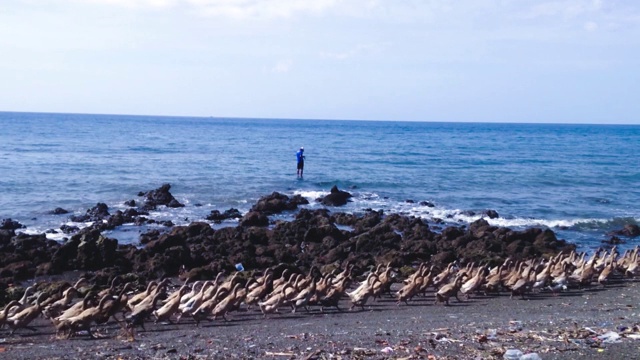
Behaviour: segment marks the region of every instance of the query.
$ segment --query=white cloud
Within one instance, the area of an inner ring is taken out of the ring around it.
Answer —
[[[583,1],[585,0],[561,0],[557,1],[538,2],[529,9],[525,16],[530,18],[547,17],[554,17],[573,18],[587,14],[601,11],[603,8],[603,4],[601,0]]]
[[[200,14],[207,16],[241,19],[258,18],[289,18],[299,13],[306,14],[320,14],[338,4],[341,0],[316,0],[312,1],[304,0],[186,0],[185,2]]]
[[[251,19],[264,18],[268,19],[279,18],[289,18],[298,14],[319,14],[339,4],[342,0],[316,0],[312,1],[304,0],[83,0],[70,0],[77,3],[91,3],[139,9],[180,8],[186,9],[200,16],[239,19]],[[66,0],[57,0],[62,3]]]
[[[382,50],[382,48],[386,46],[386,44],[359,44],[349,50],[342,52],[320,52],[321,57],[333,59],[338,60],[345,60],[363,54],[363,53],[378,52]]]
[[[285,59],[287,60],[282,60],[278,62],[271,68],[271,72],[274,73],[286,73],[290,71],[293,65],[293,61],[289,59]]]
[[[82,3],[92,3],[125,7],[132,8],[168,8],[176,6],[181,0],[86,0],[84,1],[75,1]]]
[[[596,31],[598,28],[598,24],[595,22],[586,22],[584,25],[584,29],[587,31],[592,32]]]

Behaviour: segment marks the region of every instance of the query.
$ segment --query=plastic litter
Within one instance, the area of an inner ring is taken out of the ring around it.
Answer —
[[[597,337],[600,341],[601,339],[603,343],[616,343],[621,342],[620,338],[621,338],[619,334],[618,333],[613,331],[609,331],[604,334]]]
[[[518,332],[523,330],[523,325],[521,321],[510,321],[509,331],[512,332]]]
[[[521,351],[517,349],[508,349],[505,353],[503,357],[506,360],[519,360],[523,355],[522,351]]]
[[[239,263],[235,264],[235,266],[236,270],[241,272],[245,270],[242,263]]]
[[[392,353],[394,351],[393,348],[389,347],[386,347],[382,349],[381,352],[387,354]]]
[[[536,353],[527,353],[529,354],[525,354],[520,357],[519,360],[541,360],[541,357]]]

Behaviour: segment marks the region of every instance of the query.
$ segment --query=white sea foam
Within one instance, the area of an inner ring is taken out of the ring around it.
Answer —
[[[311,202],[318,198],[325,196],[330,193],[326,191],[317,191],[301,190],[297,190],[292,194],[296,195],[300,195],[305,198]]]
[[[511,218],[507,217],[500,217],[492,219],[481,212],[473,212],[465,211],[461,209],[440,207],[425,203],[401,202],[388,199],[372,193],[355,197],[356,207],[368,207],[374,209],[381,209],[391,213],[396,213],[419,217],[427,220],[434,219],[440,219],[446,223],[457,224],[464,223],[468,224],[483,218],[491,225],[495,226],[512,228],[533,227],[544,227],[561,229],[584,226],[591,226],[597,228],[606,227],[611,224],[612,219],[594,219],[586,218],[564,219],[548,219],[515,217]]]

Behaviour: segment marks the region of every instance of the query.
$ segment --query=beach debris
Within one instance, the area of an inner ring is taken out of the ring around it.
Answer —
[[[597,337],[600,340],[604,343],[617,343],[621,342],[620,338],[622,337],[616,332],[612,331],[609,331]]]
[[[292,357],[296,355],[295,353],[291,352],[275,352],[267,351],[266,353],[265,351],[265,356],[277,357],[278,356],[288,357]]]
[[[521,360],[541,360],[541,357],[536,353],[528,353],[523,355],[518,359]]]
[[[517,349],[508,349],[504,354],[503,359],[508,360],[519,360],[523,355],[522,351],[521,351]]]
[[[510,321],[509,324],[509,332],[513,333],[518,332],[523,330],[523,326],[521,321]]]

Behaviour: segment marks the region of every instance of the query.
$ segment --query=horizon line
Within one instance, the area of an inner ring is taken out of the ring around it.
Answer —
[[[369,122],[387,122],[410,123],[449,123],[472,124],[500,124],[543,125],[592,125],[615,126],[639,126],[640,123],[635,123],[613,122],[609,123],[597,122],[559,122],[539,121],[541,122],[529,121],[520,122],[514,121],[482,121],[460,120],[453,121],[431,120],[400,120],[378,119],[318,118],[275,117],[257,117],[235,116],[229,116],[175,115],[139,114],[96,113],[74,112],[38,111],[10,111],[0,110],[0,114],[4,113],[31,114],[75,115],[114,116],[127,117],[151,117],[174,118],[209,119],[249,120],[279,120],[326,121],[346,121]]]

